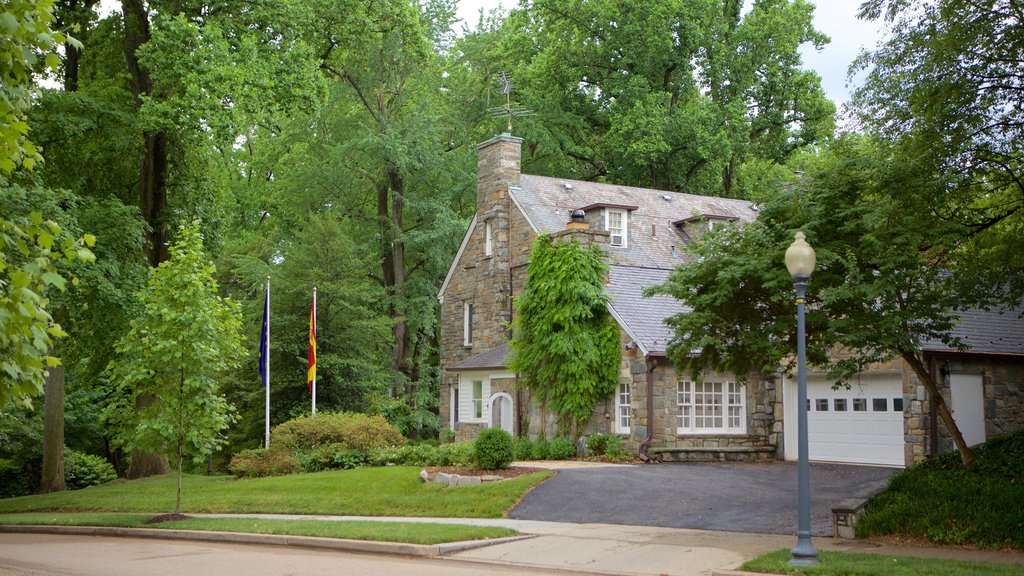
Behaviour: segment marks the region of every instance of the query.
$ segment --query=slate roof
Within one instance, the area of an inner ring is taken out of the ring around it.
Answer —
[[[757,213],[750,201],[712,197],[616,185],[529,175],[520,175],[520,186],[510,188],[510,193],[540,235],[563,230],[573,210],[599,204],[636,207],[629,215],[627,248],[610,247],[607,251],[611,264],[655,268],[670,268],[683,261],[682,247],[687,240],[674,222],[702,215],[710,215],[750,222],[756,218]]]
[[[446,371],[465,371],[506,368],[507,364],[508,354],[508,347],[507,342],[503,342],[495,348],[471,357],[464,360],[451,366],[446,367]]]
[[[1024,357],[1024,307],[1013,309],[1002,306],[987,311],[975,309],[960,312],[961,321],[951,334],[960,338],[969,348],[966,352],[986,354],[1016,355]],[[940,341],[928,341],[921,346],[924,352],[948,352],[953,351]]]
[[[643,290],[666,281],[670,273],[670,269],[660,268],[647,268],[616,265],[611,267],[609,283],[605,288],[610,297],[610,305],[612,312],[645,353],[664,354],[668,343],[673,335],[671,328],[664,323],[664,319],[679,313],[690,311],[690,308],[670,296],[656,295],[649,298],[643,298]]]

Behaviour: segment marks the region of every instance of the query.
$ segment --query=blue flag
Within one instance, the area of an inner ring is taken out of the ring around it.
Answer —
[[[270,310],[269,295],[269,284],[265,298],[265,302],[260,340],[259,361],[259,371],[263,387],[267,387],[269,379],[269,314]]]

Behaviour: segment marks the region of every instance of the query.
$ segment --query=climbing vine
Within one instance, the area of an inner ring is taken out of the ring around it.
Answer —
[[[608,269],[599,247],[584,248],[575,239],[566,244],[557,244],[548,236],[540,236],[534,243],[523,293],[515,301],[517,311],[513,324],[511,369],[520,374],[519,382],[543,405],[555,410],[563,433],[570,431],[578,435],[598,404],[615,392],[620,359],[618,327],[607,309],[608,297],[603,288]]]

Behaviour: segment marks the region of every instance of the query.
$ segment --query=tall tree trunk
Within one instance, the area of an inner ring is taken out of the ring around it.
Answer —
[[[139,185],[139,207],[147,226],[147,254],[150,265],[155,267],[167,259],[167,225],[163,213],[166,206],[166,179],[168,167],[168,148],[165,134],[160,130],[144,132],[145,148],[140,166]],[[142,0],[121,0],[125,32],[124,51],[130,75],[130,84],[137,110],[142,108],[142,96],[152,96],[153,86],[149,73],[138,60],[138,50],[151,39],[147,10]]]
[[[140,167],[139,190],[139,204],[141,213],[147,225],[147,259],[154,268],[167,259],[167,227],[163,215],[166,202],[167,145],[165,135],[159,131],[144,133],[145,148]],[[142,107],[142,97],[151,95],[153,87],[148,71],[143,68],[138,58],[138,50],[151,38],[147,10],[143,0],[121,0],[124,22],[125,40],[124,51],[130,76],[130,84],[137,110]],[[131,479],[169,473],[169,466],[165,456],[134,450],[127,475]],[[139,398],[140,403],[152,402],[153,398]]]
[[[966,470],[974,470],[975,462],[973,452],[966,443],[944,399],[930,373],[919,356],[911,351],[901,351],[901,356],[910,366],[927,390],[936,408],[938,416],[949,432],[960,455]]]
[[[55,366],[48,369],[45,384],[43,458],[40,492],[45,493],[56,492],[65,490],[63,451],[64,447],[64,405],[65,389],[64,366]]]
[[[399,238],[403,230],[404,192],[404,179],[395,167],[388,170],[388,180],[391,191],[391,205],[390,224],[392,236],[392,259],[391,264],[393,268],[391,292],[395,302],[405,302],[405,272],[404,241]],[[392,361],[392,368],[396,374],[409,375],[409,364],[408,359],[410,348],[408,325],[405,310],[393,309],[393,329],[394,345]]]

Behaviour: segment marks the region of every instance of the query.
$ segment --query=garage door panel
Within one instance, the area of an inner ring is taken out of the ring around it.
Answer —
[[[897,379],[869,379],[856,384],[850,389],[841,388],[833,391],[831,382],[813,378],[808,380],[808,415],[809,455],[811,460],[904,466],[903,404],[901,384]],[[790,398],[796,398],[795,382],[792,384]]]

